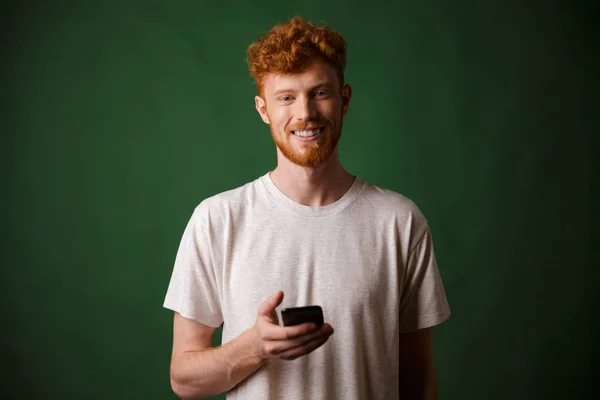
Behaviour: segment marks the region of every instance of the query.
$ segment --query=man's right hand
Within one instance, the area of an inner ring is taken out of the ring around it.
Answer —
[[[277,358],[287,360],[292,360],[310,353],[324,344],[334,331],[329,324],[324,324],[319,328],[310,323],[286,327],[279,326],[275,309],[283,301],[283,292],[279,291],[264,302],[259,308],[255,324],[237,338],[217,347],[211,347],[215,327],[210,327],[176,313],[174,319],[174,336],[171,366],[171,382],[174,392],[181,398],[204,398],[228,391],[254,373],[270,359]]]
[[[317,327],[314,323],[308,323],[292,326],[283,327],[278,325],[278,319],[275,309],[281,304],[284,295],[282,291],[278,291],[277,293],[267,299],[259,308],[255,325],[251,328],[254,347],[262,359],[278,358],[286,360],[292,360],[310,353],[324,344],[334,332],[333,328],[329,324],[325,323],[321,327]]]

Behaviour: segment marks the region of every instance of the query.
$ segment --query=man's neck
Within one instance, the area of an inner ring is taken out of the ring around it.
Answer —
[[[303,167],[292,163],[283,156],[278,154],[278,163],[277,168],[269,174],[273,182],[285,195],[300,204],[313,207],[322,207],[333,203],[340,199],[349,190],[353,183],[355,178],[344,169],[339,162],[336,150],[326,162],[317,168]]]

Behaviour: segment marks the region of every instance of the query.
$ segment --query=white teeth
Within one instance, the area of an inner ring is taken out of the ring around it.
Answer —
[[[318,129],[311,130],[295,131],[294,132],[297,136],[304,137],[309,137],[314,136],[321,132],[322,130],[322,128],[318,128]]]

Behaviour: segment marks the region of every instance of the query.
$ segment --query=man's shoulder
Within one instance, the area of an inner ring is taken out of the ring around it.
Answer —
[[[195,213],[205,216],[212,214],[228,214],[245,208],[250,203],[254,202],[265,191],[261,187],[262,183],[261,181],[262,177],[258,177],[253,180],[241,185],[212,195],[202,200],[195,208]]]
[[[368,203],[375,214],[375,218],[386,220],[395,220],[402,224],[415,224],[421,226],[427,226],[427,221],[422,211],[415,201],[407,196],[395,190],[377,185],[369,182],[365,182],[365,190],[363,190],[363,196]]]
[[[414,200],[395,190],[377,185],[369,182],[365,182],[364,196],[366,200],[378,209],[390,212],[398,212],[402,213],[409,212],[409,213],[420,212],[419,208]]]

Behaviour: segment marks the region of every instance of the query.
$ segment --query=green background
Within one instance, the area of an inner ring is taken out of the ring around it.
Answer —
[[[116,2],[26,1],[6,5],[2,17],[3,43],[2,196],[2,393],[4,398],[173,399],[168,375],[173,313],[161,308],[179,241],[193,208],[206,197],[250,181],[275,167],[275,149],[268,130],[253,108],[254,85],[245,66],[245,48],[272,25],[298,13],[342,31],[348,42],[347,81],[353,85],[353,98],[340,145],[341,162],[353,174],[406,195],[419,205],[432,227],[438,260],[454,316],[436,330],[436,355],[441,399],[546,399],[583,398],[592,388],[598,356],[596,317],[598,263],[594,256],[592,206],[598,195],[593,176],[597,110],[591,106],[599,88],[591,78],[599,69],[592,37],[595,27],[593,3],[523,2],[431,1],[397,2],[302,1],[293,5],[283,2],[129,1]]]

